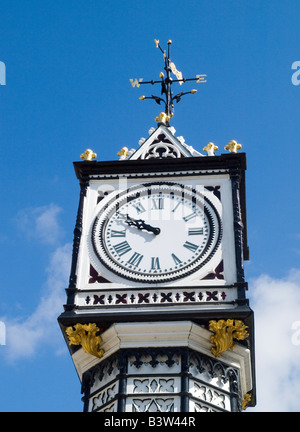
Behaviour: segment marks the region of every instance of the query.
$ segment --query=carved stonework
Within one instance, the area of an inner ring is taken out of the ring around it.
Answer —
[[[155,398],[149,399],[151,398],[147,398],[145,399],[133,399],[133,412],[173,412],[174,410],[174,398]]]
[[[92,399],[92,410],[95,411],[102,407],[103,405],[108,403],[109,402],[115,397],[118,391],[118,384],[117,382],[113,384],[112,385],[105,388]]]
[[[169,379],[157,378],[151,379],[153,378],[148,378],[144,379],[136,379],[133,381],[134,387],[134,393],[147,393],[174,392],[174,379]]]
[[[162,158],[175,158],[182,157],[182,155],[177,147],[162,133],[163,134],[158,135],[157,139],[153,141],[151,145],[147,148],[146,152],[141,155],[141,159]]]
[[[124,291],[120,289],[118,292],[112,290],[100,291],[96,294],[92,292],[82,293],[79,298],[80,305],[91,307],[95,306],[102,307],[107,307],[117,305],[120,307],[125,307],[129,305],[136,305],[149,306],[159,304],[166,305],[191,304],[220,302],[228,302],[233,300],[234,291],[222,288],[212,289],[172,289],[162,290],[152,289],[141,291]],[[222,266],[220,265],[215,269],[215,273],[208,274],[204,279],[215,280],[222,280],[224,279]],[[108,281],[99,277],[98,282],[108,282]]]
[[[239,411],[241,406],[238,371],[220,361],[184,347],[157,348],[122,349],[109,358],[101,362],[84,374],[82,384],[82,390],[85,394],[84,398],[86,411],[117,412],[206,412]]]

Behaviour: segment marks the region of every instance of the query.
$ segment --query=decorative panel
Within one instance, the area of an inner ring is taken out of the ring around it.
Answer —
[[[144,398],[140,398],[128,398],[126,407],[126,411],[129,412],[180,412],[180,397],[158,397]]]
[[[109,358],[102,361],[84,374],[82,382],[82,390],[85,394],[84,398],[86,411],[118,412],[198,412],[241,411],[241,396],[239,388],[239,371],[220,361],[184,347],[172,348],[154,348],[122,349]]]
[[[107,405],[111,400],[115,398],[119,390],[119,382],[117,381],[112,384],[104,388],[96,395],[91,399],[91,411],[96,411],[102,407],[103,405]]]

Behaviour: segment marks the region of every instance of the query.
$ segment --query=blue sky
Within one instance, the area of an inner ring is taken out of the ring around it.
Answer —
[[[237,140],[247,154],[247,209],[250,261],[246,263],[246,276],[249,283],[249,295],[256,319],[258,406],[248,411],[298,411],[300,406],[300,339],[297,331],[300,327],[300,231],[299,226],[300,86],[292,84],[292,63],[300,60],[299,1],[251,0],[174,1],[170,4],[155,0],[138,3],[133,1],[73,0],[50,1],[46,0],[2,0],[0,14],[0,61],[6,65],[6,85],[0,85],[1,204],[0,259],[1,270],[0,291],[0,319],[6,326],[6,345],[0,345],[0,411],[82,411],[79,381],[56,321],[64,303],[70,265],[71,248],[80,188],[71,165],[87,147],[98,153],[98,160],[115,160],[121,147],[137,148],[139,139],[148,136],[148,130],[155,125],[154,117],[159,113],[159,107],[151,101],[140,102],[140,94],[152,94],[152,87],[131,88],[129,78],[157,79],[163,66],[161,53],[155,48],[154,37],[166,48],[168,38],[173,41],[171,58],[186,78],[207,73],[207,84],[184,84],[187,91],[196,86],[198,94],[184,97],[176,107],[172,125],[185,141],[199,151],[211,140],[218,146],[220,155],[231,138]]]

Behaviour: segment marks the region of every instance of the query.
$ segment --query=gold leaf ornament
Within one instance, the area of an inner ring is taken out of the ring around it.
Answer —
[[[232,140],[223,148],[231,153],[237,153],[242,147],[242,145],[238,143],[234,140]]]
[[[203,150],[207,152],[208,156],[214,156],[214,153],[217,149],[218,151],[218,145],[217,147],[214,143],[210,142],[204,147],[203,146]]]
[[[246,410],[248,406],[251,401],[251,397],[252,398],[250,393],[248,393],[244,395],[242,403],[242,409],[245,410]]]
[[[117,151],[117,156],[118,156],[123,159],[126,159],[124,158],[128,157],[129,153],[129,149],[127,147],[123,147],[118,153]]]
[[[95,323],[83,324],[78,323],[73,326],[71,326],[66,329],[66,333],[68,337],[69,341],[69,345],[81,345],[84,351],[87,353],[100,358],[104,355],[104,350],[100,348],[100,344],[102,340],[101,336],[97,334],[100,330]]]
[[[250,335],[246,329],[248,328],[242,321],[238,320],[228,319],[227,321],[223,320],[215,321],[213,320],[209,322],[209,330],[213,331],[216,333],[210,337],[210,342],[214,345],[211,349],[211,351],[216,358],[228,349],[233,349],[235,345],[234,339],[241,340],[245,339]]]
[[[168,116],[165,112],[161,112],[158,116],[155,117],[155,121],[160,123],[165,124],[171,119],[172,115]]]
[[[90,149],[86,149],[80,156],[80,158],[85,160],[87,161],[91,161],[97,157],[97,154]]]

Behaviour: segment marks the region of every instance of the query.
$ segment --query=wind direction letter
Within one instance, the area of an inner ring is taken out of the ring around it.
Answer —
[[[140,87],[140,83],[143,81],[142,77],[141,79],[137,80],[139,79],[132,80],[134,79],[130,79],[131,84],[134,89],[135,86]]]

